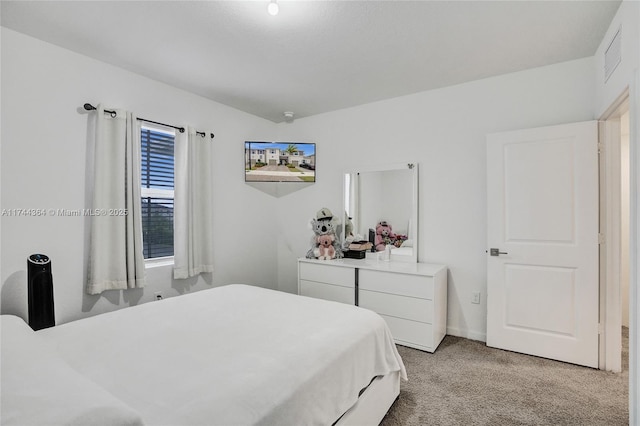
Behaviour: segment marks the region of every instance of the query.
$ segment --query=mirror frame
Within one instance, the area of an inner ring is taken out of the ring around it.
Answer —
[[[359,175],[360,173],[373,172],[395,171],[408,169],[412,172],[411,175],[412,188],[411,193],[411,209],[410,218],[411,228],[407,237],[413,241],[413,249],[411,255],[394,255],[392,249],[391,254],[391,261],[418,263],[419,233],[418,208],[419,203],[418,196],[418,168],[418,163],[409,163],[398,163],[383,165],[365,166],[347,170],[343,174],[342,184],[343,186],[343,212],[347,213],[347,191],[345,179],[345,175]],[[346,238],[346,220],[341,223],[343,243]],[[379,252],[367,252],[367,258],[373,257],[377,258]],[[368,238],[368,235],[364,237]]]

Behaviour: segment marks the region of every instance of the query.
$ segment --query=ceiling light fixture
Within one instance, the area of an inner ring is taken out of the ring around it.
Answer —
[[[268,6],[267,10],[270,15],[274,16],[278,14],[279,10],[279,6],[277,2],[277,0],[271,0]]]

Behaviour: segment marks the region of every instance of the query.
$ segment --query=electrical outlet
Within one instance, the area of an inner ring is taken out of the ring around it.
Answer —
[[[473,292],[472,295],[472,299],[471,303],[475,304],[479,304],[480,303],[481,293],[479,292]]]
[[[156,300],[162,300],[163,298],[163,296],[162,292],[156,292],[154,293]]]

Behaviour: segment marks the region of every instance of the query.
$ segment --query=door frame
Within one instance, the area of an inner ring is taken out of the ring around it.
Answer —
[[[640,393],[637,386],[640,381],[640,372],[638,368],[638,358],[640,334],[640,297],[637,262],[639,254],[638,245],[640,238],[640,209],[638,197],[638,190],[640,186],[638,168],[640,164],[640,125],[639,121],[640,113],[640,70],[636,67],[628,90],[630,94],[630,115],[630,141],[629,145],[630,167],[630,180],[629,184],[630,198],[630,273],[629,278],[630,282],[629,295],[630,302],[629,315],[630,328],[629,361],[629,424],[637,424],[640,420],[640,410],[636,407],[640,406]]]
[[[621,345],[622,309],[620,296],[621,256],[620,246],[621,242],[621,178],[620,121],[621,111],[629,111],[629,91],[627,88],[605,112],[599,120],[599,139],[600,227],[601,240],[600,249],[600,326],[599,369],[616,372],[620,372],[622,367],[621,360]]]

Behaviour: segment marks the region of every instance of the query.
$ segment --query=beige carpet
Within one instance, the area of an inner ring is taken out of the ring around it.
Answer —
[[[447,336],[434,354],[397,346],[406,366],[410,381],[401,383],[400,396],[381,423],[385,426],[428,425],[628,425],[628,329],[623,329],[623,372],[616,374],[530,356],[489,348],[482,342]]]

